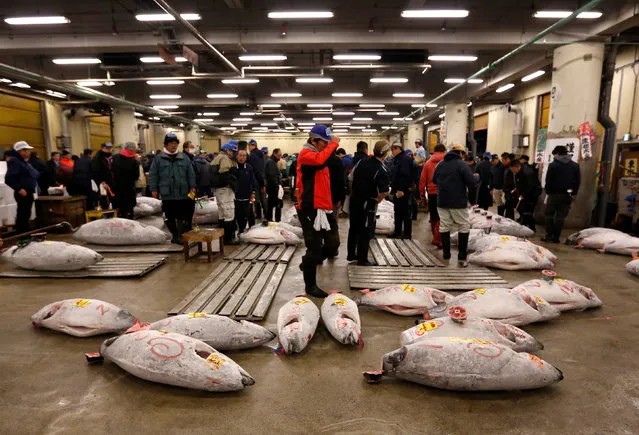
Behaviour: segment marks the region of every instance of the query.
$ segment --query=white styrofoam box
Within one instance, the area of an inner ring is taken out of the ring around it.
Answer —
[[[9,210],[7,206],[1,205],[0,206],[0,226],[2,226],[4,221],[7,220],[8,220],[9,214]]]
[[[4,183],[0,183],[0,205],[6,205],[15,204],[14,193],[12,189]]]
[[[3,225],[7,226],[8,225],[14,225],[15,223],[16,214],[17,210],[17,204],[13,204],[11,205],[6,205],[4,206],[6,217],[3,222]]]
[[[5,175],[7,171],[7,162],[3,161],[0,161],[0,183],[4,183],[5,177]]]

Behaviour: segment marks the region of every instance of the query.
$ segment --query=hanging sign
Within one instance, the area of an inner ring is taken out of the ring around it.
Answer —
[[[547,128],[541,128],[538,133],[536,148],[535,159],[535,163],[540,164],[544,164],[544,158],[546,146],[547,136]]]
[[[586,121],[579,126],[579,130],[581,149],[581,155],[583,160],[589,160],[592,156],[592,147],[596,139],[596,137],[591,127],[590,122]]]

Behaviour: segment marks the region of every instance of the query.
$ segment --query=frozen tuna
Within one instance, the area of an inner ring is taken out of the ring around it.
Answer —
[[[560,312],[540,297],[530,295],[524,292],[513,292],[509,289],[499,288],[478,289],[464,293],[429,310],[428,315],[433,319],[447,316],[450,308],[457,306],[464,308],[469,316],[482,317],[497,320],[504,323],[518,326],[536,322],[546,321],[559,316]]]
[[[611,237],[615,237],[615,233],[618,236],[625,234],[620,231],[614,229],[598,227],[594,227],[592,228],[588,228],[572,234],[566,238],[566,244],[571,244],[575,245],[579,244],[583,240],[593,237],[602,235],[606,233],[611,234]]]
[[[134,209],[134,215],[137,217],[145,217],[154,215],[162,212],[162,201],[154,198],[148,197],[136,197],[136,205]]]
[[[627,264],[626,265],[626,270],[630,273],[636,276],[639,276],[639,258],[637,258]]]
[[[577,244],[578,248],[596,249],[603,253],[604,252],[612,253],[622,255],[630,255],[639,250],[639,238],[631,236],[625,233],[613,229],[603,228],[589,228],[569,236],[566,243],[569,244]]]
[[[213,198],[207,200],[201,200],[196,203],[194,215],[194,220],[199,224],[214,224],[218,223],[219,217],[219,212],[218,205],[215,199]]]
[[[155,227],[150,226],[146,226],[135,221],[121,218],[114,218],[110,219],[102,219],[90,222],[83,225],[74,233],[73,237],[75,240],[98,245],[147,245],[168,243],[169,235]]]
[[[479,339],[454,337],[438,337],[411,344],[384,355],[382,365],[382,374],[431,387],[457,391],[478,391],[523,390],[545,387],[562,380],[563,376],[561,371],[542,359],[525,352],[517,352],[506,346]]]
[[[548,279],[539,279],[531,280],[521,284],[513,289],[513,293],[523,290],[530,295],[542,298],[560,311],[579,310],[601,307],[603,304],[597,295],[589,288],[580,285],[572,281],[550,276]]]
[[[331,293],[324,301],[321,307],[321,314],[322,320],[327,329],[334,338],[342,344],[351,345],[357,344],[362,345],[361,332],[361,323],[357,305],[353,300],[339,293]]]
[[[301,228],[301,224],[298,216],[295,207],[290,208],[284,212],[282,214],[281,222],[284,223],[297,227]]]
[[[231,350],[246,349],[260,346],[267,343],[275,338],[275,334],[256,324],[244,320],[239,322],[224,316],[214,315],[203,313],[189,313],[166,318],[150,324],[148,329],[155,330],[164,330],[170,332],[177,333],[200,340],[218,350]]]
[[[375,234],[382,235],[391,235],[394,231],[394,213],[384,212],[378,212],[376,217]]]
[[[249,228],[249,230],[241,234],[240,237],[242,241],[250,243],[270,245],[273,244],[280,244],[295,245],[299,244],[303,241],[292,232],[276,226],[258,226],[260,225]]]
[[[497,215],[491,212],[477,209],[471,209],[469,218],[472,229],[482,229],[502,235],[506,235],[524,238],[533,236],[534,232],[530,229],[514,221],[514,220]]]
[[[97,335],[122,332],[128,329],[136,322],[136,318],[126,310],[106,302],[92,299],[68,299],[49,304],[30,317],[34,326],[47,328],[78,337],[88,337]]]
[[[288,302],[279,309],[277,324],[278,336],[282,351],[287,354],[299,353],[303,351],[311,340],[316,330],[320,316],[320,311],[312,301],[306,297],[298,296]]]
[[[215,392],[237,391],[255,383],[252,377],[229,357],[217,351],[202,341],[179,334],[150,330],[142,330],[107,339],[102,345],[101,352],[103,356],[134,376],[153,382],[200,390]]]
[[[397,315],[406,316],[420,315],[426,313],[429,309],[453,300],[453,296],[439,290],[426,287],[419,287],[407,284],[386,287],[375,291],[365,290],[360,290],[360,294],[353,299],[359,305],[364,305],[373,306]]]
[[[475,317],[471,317],[461,320],[457,320],[450,317],[442,317],[421,323],[401,333],[401,344],[404,346],[437,337],[447,337],[474,338],[491,342],[508,347],[518,352],[533,352],[543,349],[543,345],[532,336],[518,327],[490,319]]]
[[[80,246],[62,242],[46,241],[33,241],[24,246],[15,246],[10,248],[1,255],[3,259],[19,267],[24,269],[46,271],[71,271],[83,269],[98,263],[103,260],[102,256],[93,250]]]
[[[483,266],[507,270],[553,269],[558,258],[547,249],[529,242],[511,241],[504,243],[497,243],[493,244],[481,251],[475,252],[469,255],[469,260],[473,265]]]
[[[301,239],[303,238],[303,232],[302,228],[287,223],[281,222],[269,222],[255,225],[248,230],[259,229],[265,227],[274,227],[288,231],[294,234]]]

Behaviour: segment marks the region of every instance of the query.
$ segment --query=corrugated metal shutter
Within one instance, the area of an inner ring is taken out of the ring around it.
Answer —
[[[100,150],[101,144],[105,142],[113,142],[111,134],[111,120],[110,116],[102,116],[100,117],[93,117],[89,118],[89,124],[91,148],[95,151]]]
[[[476,116],[475,119],[474,131],[476,131],[488,129],[488,113],[485,114]]]
[[[0,93],[0,148],[3,152],[12,148],[14,143],[21,140],[28,142],[38,153],[39,157],[43,160],[48,159],[45,143],[40,101],[30,99],[12,95]]]

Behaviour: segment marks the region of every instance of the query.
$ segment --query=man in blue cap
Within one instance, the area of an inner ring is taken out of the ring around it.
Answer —
[[[249,156],[248,157],[248,162],[251,166],[254,172],[255,178],[257,182],[257,188],[255,202],[255,211],[256,219],[262,219],[262,210],[266,211],[267,203],[265,181],[265,157],[262,151],[258,147],[258,142],[254,139],[250,139],[248,143]]]
[[[164,139],[164,149],[155,158],[149,170],[149,188],[153,197],[162,200],[162,207],[165,217],[166,225],[172,235],[172,243],[183,244],[182,234],[190,230],[192,226],[193,212],[193,202],[196,190],[196,176],[191,160],[178,150],[179,140],[175,134],[169,132]]]
[[[261,150],[263,154],[266,157],[264,158],[268,158],[269,150],[269,148],[267,147],[262,147]]]
[[[218,205],[219,217],[219,221],[222,222],[224,229],[224,243],[230,245],[237,245],[239,242],[236,237],[235,210],[235,190],[237,189],[238,173],[238,169],[237,164],[234,160],[234,154],[237,150],[237,145],[234,143],[228,143],[222,146],[221,151],[211,163],[212,173],[212,181],[213,185],[216,189],[215,194]]]
[[[479,175],[480,180],[480,184],[478,188],[477,199],[479,207],[487,211],[492,204],[492,193],[491,195],[492,183],[493,168],[491,161],[492,154],[489,152],[484,152],[482,161],[475,167],[475,173]]]

